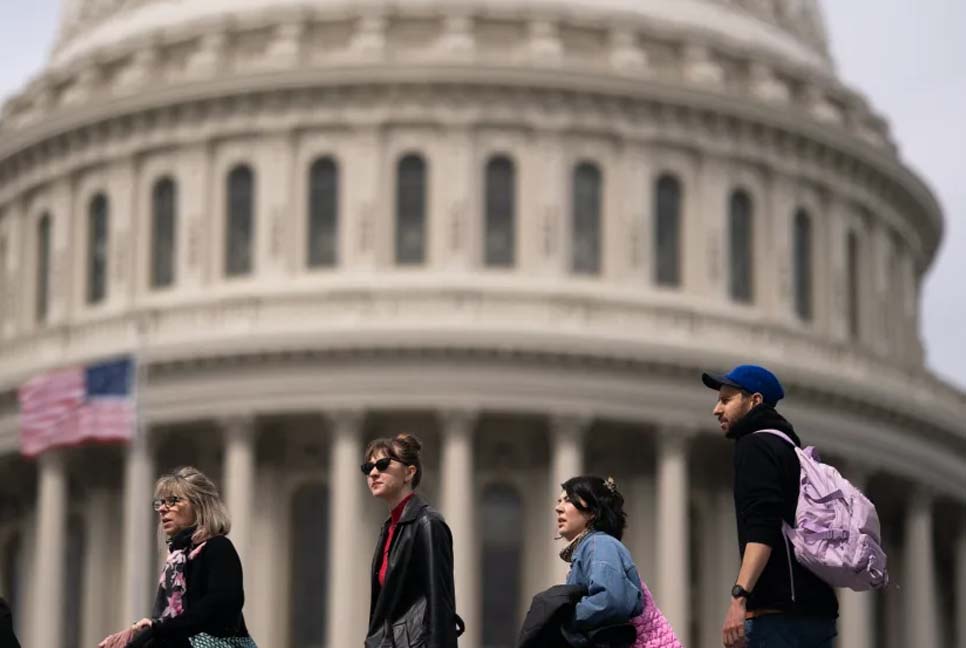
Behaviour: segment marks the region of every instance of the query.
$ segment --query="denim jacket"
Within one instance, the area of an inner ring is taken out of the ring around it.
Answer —
[[[575,625],[577,629],[586,630],[612,624],[626,622],[643,612],[643,599],[638,571],[627,548],[613,536],[599,531],[593,531],[582,540],[574,553],[571,568],[566,581],[568,585],[580,585],[587,588],[588,594],[577,603],[575,613]]]

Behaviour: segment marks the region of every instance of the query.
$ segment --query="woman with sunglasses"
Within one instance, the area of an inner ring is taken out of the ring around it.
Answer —
[[[365,648],[411,648],[430,646],[437,648],[456,648],[458,635],[462,632],[462,621],[455,612],[452,540],[451,532],[441,515],[425,503],[414,491],[421,479],[420,440],[408,434],[400,434],[391,439],[377,439],[368,445],[361,468],[372,495],[383,500],[390,512],[376,544],[372,565],[369,625]]]
[[[159,517],[160,529],[167,541],[169,555],[163,568],[151,617],[136,622],[128,629],[105,639],[98,648],[189,648],[193,646],[247,648],[255,648],[242,615],[244,598],[242,568],[238,554],[227,536],[231,525],[227,510],[216,487],[203,473],[192,467],[184,467],[157,480],[153,506]]]

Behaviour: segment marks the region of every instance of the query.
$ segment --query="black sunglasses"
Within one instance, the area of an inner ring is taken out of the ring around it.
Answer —
[[[365,475],[369,475],[374,467],[381,473],[386,471],[390,465],[392,461],[397,461],[400,463],[404,463],[397,459],[389,457],[383,457],[374,462],[366,462],[360,466],[361,472]]]

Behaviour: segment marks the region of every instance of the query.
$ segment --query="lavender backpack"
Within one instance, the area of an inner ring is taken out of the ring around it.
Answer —
[[[820,462],[815,447],[800,448],[785,434],[776,430],[762,430],[756,433],[772,434],[783,439],[794,447],[801,466],[800,490],[795,519],[795,528],[783,522],[783,529],[786,542],[792,544],[797,561],[833,587],[846,587],[856,591],[880,589],[889,583],[886,567],[886,555],[881,547],[880,522],[874,505],[833,467]]]

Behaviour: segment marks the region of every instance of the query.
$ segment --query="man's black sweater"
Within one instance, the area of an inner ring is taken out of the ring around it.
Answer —
[[[740,554],[743,559],[747,543],[752,542],[770,545],[772,553],[747,602],[747,610],[779,610],[792,614],[809,616],[838,617],[838,603],[832,588],[798,563],[792,551],[790,555],[782,531],[782,520],[793,526],[799,494],[800,464],[794,449],[784,440],[773,434],[753,434],[760,430],[772,429],[783,432],[800,446],[800,441],[791,424],[770,406],[763,404],[753,409],[730,429],[727,436],[735,440],[734,455],[734,496]]]

